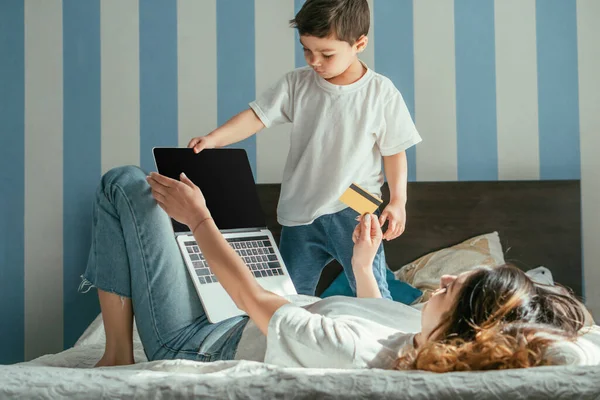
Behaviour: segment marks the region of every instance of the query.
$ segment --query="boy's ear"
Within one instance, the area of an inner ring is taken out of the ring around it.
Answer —
[[[359,53],[363,51],[366,47],[368,43],[368,38],[366,35],[362,35],[357,39],[355,43],[356,51]]]

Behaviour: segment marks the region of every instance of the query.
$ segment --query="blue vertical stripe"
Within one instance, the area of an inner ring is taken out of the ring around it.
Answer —
[[[142,169],[149,171],[155,170],[155,165],[152,153],[152,147],[178,147],[178,75],[177,52],[177,1],[151,0],[144,0],[139,2],[139,13],[140,89],[140,160]]]
[[[0,365],[23,361],[24,353],[24,136],[24,0],[0,2],[0,183],[0,197],[2,205],[0,212],[0,306]]]
[[[295,64],[296,68],[306,66],[306,61],[304,57],[304,52],[302,47],[299,41],[299,34],[296,28],[294,33],[295,43]],[[294,13],[297,14],[300,10],[305,2],[305,0],[294,0]]]
[[[458,180],[498,180],[498,166],[496,100],[495,51],[494,0],[455,0],[455,26],[457,134]]]
[[[101,125],[100,84],[100,0],[63,0],[64,128],[64,142],[63,175],[64,183],[63,240],[64,264],[63,268],[64,282],[64,342],[65,348],[71,347],[99,311],[97,296],[79,294],[77,290],[86,266],[91,240],[91,229],[93,197],[101,175]]]
[[[396,0],[394,1],[378,1],[374,6],[374,25],[377,37],[375,41],[375,64],[379,73],[391,79],[394,84],[400,91],[414,121],[415,118],[415,91],[414,68],[413,0]],[[416,181],[416,150],[414,146],[407,150],[408,166],[408,181]]]
[[[219,126],[239,112],[249,108],[249,102],[255,99],[256,90],[255,79],[255,52],[254,1],[244,0],[217,0],[217,121]],[[256,138],[253,134],[251,137],[231,146],[245,149],[248,155],[254,176],[256,180]]]
[[[536,17],[538,81],[540,175],[541,179],[580,179],[580,149],[579,116],[577,29],[576,1],[556,0],[538,0],[536,4]]]

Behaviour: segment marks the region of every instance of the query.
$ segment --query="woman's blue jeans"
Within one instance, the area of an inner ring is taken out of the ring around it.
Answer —
[[[104,291],[132,299],[136,325],[148,359],[152,360],[181,358],[202,361],[234,359],[237,346],[249,317],[236,317],[214,324],[209,322],[191,280],[176,242],[170,219],[153,198],[144,172],[138,168],[129,166],[113,169],[105,174],[97,191],[93,212],[92,243],[87,268],[83,276],[84,281]]]

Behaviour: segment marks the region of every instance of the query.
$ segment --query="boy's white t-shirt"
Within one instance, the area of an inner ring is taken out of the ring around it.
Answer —
[[[269,323],[267,337],[263,335],[251,319],[243,332],[237,350],[235,359],[259,361],[286,367],[327,368],[377,368],[388,369],[393,368],[400,352],[405,347],[413,344],[414,333],[420,330],[420,312],[404,304],[385,299],[371,299],[336,296],[322,299],[305,296],[294,296],[291,303],[280,307],[273,315]]]
[[[371,193],[381,196],[380,189],[383,183],[381,157],[397,154],[420,142],[421,138],[417,131],[401,94],[389,79],[369,69],[357,82],[341,86],[332,84],[321,77],[309,66],[290,71],[272,87],[249,105],[267,128],[284,123],[292,123],[290,148],[283,175],[278,211],[278,222],[286,227],[309,224],[322,215],[338,212],[347,207],[337,199],[354,182]]]

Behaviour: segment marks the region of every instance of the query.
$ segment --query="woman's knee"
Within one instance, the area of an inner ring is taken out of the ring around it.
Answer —
[[[103,175],[98,190],[98,195],[103,195],[110,199],[114,196],[116,188],[125,193],[128,194],[131,188],[135,192],[139,192],[139,190],[149,187],[148,183],[146,181],[146,174],[138,166],[127,166],[117,167],[110,170]]]
[[[145,181],[146,174],[138,167],[131,165],[126,166],[122,166],[113,168],[104,174],[101,182],[103,186],[117,183],[121,186],[124,186],[132,182]]]

